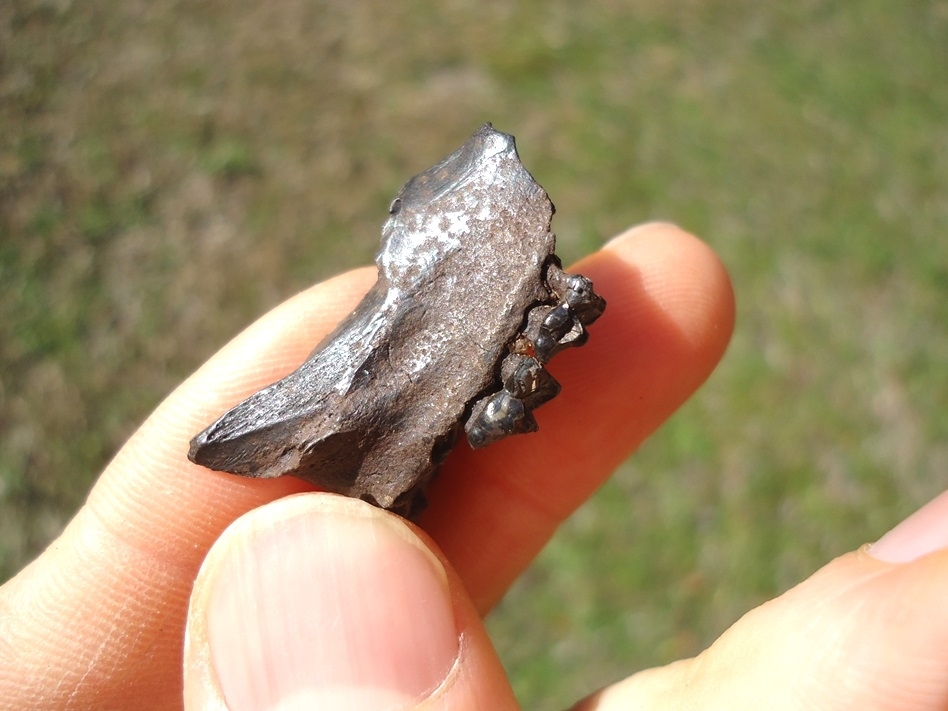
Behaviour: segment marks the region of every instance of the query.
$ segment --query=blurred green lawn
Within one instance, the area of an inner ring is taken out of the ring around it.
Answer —
[[[290,294],[330,274],[371,260],[389,200],[404,179],[451,151],[485,120],[517,136],[523,160],[556,201],[560,255],[569,263],[630,224],[656,218],[673,220],[704,237],[722,256],[736,284],[738,329],[725,361],[704,388],[569,521],[488,621],[524,706],[552,710],[631,671],[698,652],[746,610],[801,580],[828,559],[873,539],[948,483],[948,1],[764,3],[738,0],[491,2],[286,0],[270,3],[150,0],[14,0],[0,4],[0,580],[11,576],[54,537],[82,501],[100,468],[162,397],[241,327]]]

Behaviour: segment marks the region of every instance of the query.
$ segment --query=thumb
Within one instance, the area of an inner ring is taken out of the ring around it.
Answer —
[[[636,674],[588,699],[574,711],[607,711],[644,708],[771,709],[827,708],[866,711],[929,711],[948,708],[948,612],[945,602],[948,585],[948,495],[944,493],[874,544],[836,559],[801,584],[744,616],[698,657]]]
[[[457,577],[423,533],[400,518],[357,500],[326,494],[303,494],[279,500],[250,512],[230,526],[210,550],[194,585],[187,622],[184,668],[186,709],[249,711],[323,708],[344,709],[411,709],[423,703],[425,709],[516,709],[516,701],[477,613]]]

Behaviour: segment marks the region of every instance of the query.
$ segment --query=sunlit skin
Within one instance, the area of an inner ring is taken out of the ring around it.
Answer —
[[[647,225],[626,233],[571,268],[589,276],[610,304],[587,345],[558,356],[556,374],[564,393],[542,409],[541,431],[475,451],[459,446],[429,491],[430,505],[416,526],[360,502],[319,494],[292,477],[258,481],[212,472],[187,461],[188,439],[222,411],[291,370],[373,284],[374,269],[357,270],[320,284],[283,304],[242,333],[168,397],[115,457],[59,540],[0,590],[0,708],[229,708],[306,708],[306,701],[334,699],[343,708],[386,708],[383,698],[428,709],[515,709],[517,704],[481,621],[563,521],[706,379],[724,352],[733,329],[734,301],[727,273],[707,245],[671,225]],[[700,656],[634,675],[578,705],[582,711],[624,709],[944,709],[948,703],[948,496],[943,496],[871,547],[842,556],[785,594],[746,615]],[[348,656],[320,648],[332,635],[363,634],[367,612],[412,607],[417,592],[438,624],[414,626],[408,648],[403,628]],[[329,659],[345,679],[368,679],[367,683],[326,683],[323,668],[308,676],[304,656]],[[375,578],[379,566],[395,560],[418,575],[384,577],[386,587],[351,583]],[[281,606],[257,606],[252,595],[275,583],[265,572],[280,574]],[[374,659],[386,671],[380,687],[357,652],[406,656]],[[284,652],[251,660],[253,635]],[[314,598],[336,606],[340,616],[327,620],[312,612]],[[326,635],[299,639],[298,629],[326,624]],[[300,529],[315,541],[335,541],[339,546],[301,544]],[[587,413],[578,427],[575,412]]]

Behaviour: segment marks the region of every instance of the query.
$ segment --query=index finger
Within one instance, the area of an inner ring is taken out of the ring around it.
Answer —
[[[536,412],[540,428],[537,434],[508,438],[484,450],[456,447],[429,491],[430,506],[420,521],[454,565],[482,614],[491,608],[544,545],[562,521],[598,488],[624,460],[704,382],[724,353],[734,325],[734,301],[730,281],[720,261],[704,243],[670,224],[649,224],[627,232],[571,269],[589,277],[608,303],[605,313],[591,328],[587,345],[560,354],[548,366],[562,386],[561,395]]]

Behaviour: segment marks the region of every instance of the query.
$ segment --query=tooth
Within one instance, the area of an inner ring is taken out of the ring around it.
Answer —
[[[415,514],[423,504],[423,490],[458,435],[462,421],[480,402],[502,393],[501,364],[521,337],[531,311],[560,309],[568,317],[567,330],[557,327],[548,357],[537,360],[539,368],[584,323],[591,312],[601,313],[604,302],[580,281],[570,292],[570,277],[559,270],[550,226],[554,205],[519,160],[513,137],[484,125],[454,154],[408,181],[393,200],[377,257],[378,280],[357,308],[328,335],[297,370],[232,408],[192,440],[189,459],[210,468],[258,478],[294,475],[327,490],[361,498],[407,516]],[[529,406],[509,433],[537,429]],[[556,394],[556,382],[546,375],[542,396],[524,400],[538,404]]]

